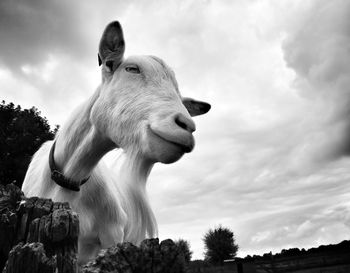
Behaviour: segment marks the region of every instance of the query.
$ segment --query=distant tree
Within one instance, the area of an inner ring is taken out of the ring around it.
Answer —
[[[203,240],[205,245],[205,260],[215,265],[221,264],[222,266],[224,260],[234,258],[236,255],[238,250],[238,246],[235,242],[234,233],[228,228],[222,227],[221,225],[213,230],[211,228],[204,236]]]
[[[297,248],[292,248],[288,249],[282,249],[281,254],[281,256],[295,256],[300,255],[300,250]]]
[[[188,241],[182,239],[178,239],[180,240],[175,241],[175,243],[178,248],[183,255],[184,255],[185,261],[188,265],[191,260],[193,252],[190,249],[190,245]]]
[[[3,100],[0,105],[0,183],[7,184],[15,181],[17,186],[21,187],[27,168],[30,162],[31,157],[42,144],[45,141],[53,139],[55,134],[58,130],[58,126],[53,130],[50,129],[47,119],[40,116],[40,113],[37,108],[33,107],[30,109],[22,109],[18,104],[17,108],[13,103],[6,104]]]

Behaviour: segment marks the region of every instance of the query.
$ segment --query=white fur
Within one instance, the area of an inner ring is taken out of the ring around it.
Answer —
[[[161,59],[149,56],[135,56],[121,61],[116,70],[110,71],[104,64],[102,71],[102,83],[91,97],[75,110],[56,136],[55,162],[65,176],[77,182],[89,176],[89,180],[82,186],[79,192],[70,191],[57,185],[50,177],[49,152],[53,142],[49,140],[36,152],[28,169],[22,189],[27,197],[34,196],[49,198],[55,201],[68,201],[73,210],[79,214],[80,230],[78,259],[80,263],[84,263],[95,256],[100,249],[108,247],[120,242],[127,241],[137,244],[147,237],[157,237],[157,224],[146,195],[146,184],[147,178],[155,162],[171,163],[179,159],[184,153],[184,147],[188,148],[187,152],[191,151],[194,145],[193,138],[194,124],[182,101],[173,72]],[[101,160],[105,154],[115,148],[119,148],[124,151],[118,159],[117,168],[111,171]],[[125,68],[129,65],[137,65],[143,73],[137,74],[129,73]],[[174,120],[181,118],[182,125]],[[199,115],[199,107],[194,107]],[[191,100],[192,105],[197,102]]]

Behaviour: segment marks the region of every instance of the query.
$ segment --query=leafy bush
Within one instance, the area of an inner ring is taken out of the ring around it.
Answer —
[[[223,227],[220,225],[219,227],[214,229],[215,230],[210,229],[204,236],[203,240],[205,245],[205,260],[215,265],[222,265],[224,260],[234,258],[236,255],[238,250],[238,246],[235,242],[234,233],[228,228]]]
[[[50,129],[47,119],[40,116],[40,113],[37,108],[33,107],[29,109],[22,109],[18,104],[17,108],[13,103],[6,104],[3,100],[0,105],[0,183],[5,184],[15,182],[17,186],[21,187],[24,177],[32,156],[45,141],[53,139],[55,134],[58,129],[58,125],[54,130]]]

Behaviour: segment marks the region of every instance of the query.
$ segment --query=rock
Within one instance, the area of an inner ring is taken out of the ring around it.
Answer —
[[[79,222],[77,214],[71,210],[68,203],[56,203],[51,200],[35,197],[25,198],[22,192],[15,186],[10,184],[5,186],[0,184],[0,271],[4,266],[5,262],[8,258],[8,264],[4,272],[49,272],[53,268],[55,272],[77,272],[77,243],[79,232]]]
[[[83,273],[105,273],[109,272],[128,273],[185,273],[185,260],[173,241],[169,239],[161,242],[159,245],[159,239],[146,239],[140,244],[140,248],[130,243],[119,244],[106,250],[102,250],[96,259],[81,268]]]
[[[2,273],[15,273],[19,272],[34,273],[54,273],[56,269],[56,263],[55,258],[51,258],[47,257],[43,245],[40,243],[29,243],[25,244],[21,243],[17,245],[10,251],[7,263]]]

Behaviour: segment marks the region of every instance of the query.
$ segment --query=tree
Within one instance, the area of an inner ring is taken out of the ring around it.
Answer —
[[[11,183],[15,181],[17,186],[21,187],[24,177],[32,156],[45,141],[53,139],[55,134],[58,130],[58,126],[53,130],[50,129],[47,119],[40,116],[40,113],[37,108],[25,109],[22,110],[20,106],[15,107],[13,103],[6,104],[3,100],[0,105],[0,183],[5,184]]]
[[[213,230],[211,228],[204,236],[203,240],[205,245],[205,260],[215,265],[222,264],[225,259],[233,259],[236,255],[238,250],[238,246],[235,242],[234,233],[228,228],[222,227],[221,225]]]
[[[175,241],[175,243],[180,252],[184,255],[185,261],[188,265],[191,260],[193,252],[191,251],[190,250],[190,245],[188,241],[182,239],[178,239],[180,240]]]

